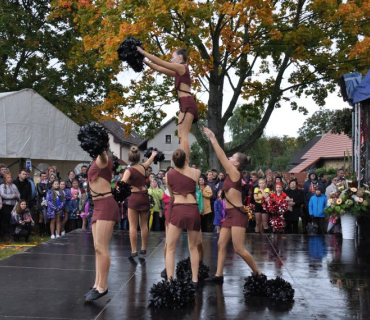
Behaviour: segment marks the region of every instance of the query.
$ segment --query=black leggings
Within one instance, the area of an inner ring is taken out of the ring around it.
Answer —
[[[13,205],[8,205],[4,204],[0,212],[0,235],[5,236],[10,236],[12,232],[11,231],[10,221],[11,217],[11,213],[14,207]]]

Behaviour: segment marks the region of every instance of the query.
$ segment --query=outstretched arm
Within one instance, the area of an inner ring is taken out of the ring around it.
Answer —
[[[150,65],[146,62],[144,62],[153,69],[164,73],[161,69],[156,66],[154,66],[158,69],[153,68],[154,64],[180,75],[183,75],[186,71],[185,66],[181,64],[177,63],[172,63],[164,61],[161,59],[147,52],[140,47],[137,47],[137,50],[143,55],[152,61],[152,65]]]
[[[97,157],[96,162],[97,166],[100,168],[105,168],[108,164],[108,156],[105,150],[102,154]]]
[[[165,68],[158,65],[154,63],[150,62],[146,60],[142,61],[152,69],[156,71],[172,77],[175,77],[176,72]]]
[[[205,127],[203,127],[203,131],[212,144],[217,156],[227,173],[229,173],[230,177],[233,181],[235,181],[239,178],[240,174],[238,170],[230,163],[225,153],[222,149],[218,143],[217,139],[215,137],[214,133],[209,129]]]
[[[157,151],[152,151],[152,153],[149,159],[144,163],[143,162],[143,166],[145,167],[145,169],[149,167],[153,161],[155,157],[158,153]]]

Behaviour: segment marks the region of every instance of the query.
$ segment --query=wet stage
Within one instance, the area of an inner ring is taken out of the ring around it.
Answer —
[[[184,310],[168,310],[147,308],[151,284],[161,281],[160,274],[164,267],[163,256],[164,234],[152,232],[149,237],[149,244],[146,257],[131,261],[127,258],[130,251],[128,232],[115,231],[111,244],[111,269],[108,283],[109,293],[101,299],[94,302],[85,303],[83,296],[94,282],[94,252],[91,233],[78,230],[57,239],[49,241],[27,251],[16,255],[0,262],[0,319],[168,319],[354,319],[370,319],[370,243],[355,245],[354,241],[346,240],[342,241],[340,237],[330,235],[322,236],[294,235],[265,235],[247,234],[246,246],[253,255],[262,272],[269,278],[279,276],[290,282],[295,290],[295,301],[291,303],[276,302],[266,298],[250,298],[245,302],[242,294],[244,281],[244,277],[250,274],[249,268],[232,250],[232,244],[228,253],[224,275],[226,280],[223,285],[204,285],[197,290],[196,305]],[[204,262],[211,267],[211,273],[215,272],[217,255],[217,234],[204,234]],[[177,261],[188,257],[186,234],[183,234],[177,251]]]

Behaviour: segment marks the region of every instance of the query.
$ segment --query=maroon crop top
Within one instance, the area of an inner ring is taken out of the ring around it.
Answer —
[[[237,182],[233,182],[228,174],[227,174],[225,179],[223,183],[222,190],[226,192],[227,192],[232,188],[233,188],[240,192],[242,191],[242,183],[241,185],[242,176],[240,172],[240,177]]]
[[[128,168],[128,169],[130,172],[130,176],[127,182],[130,185],[139,189],[145,186],[145,182],[146,178],[142,173],[133,167]],[[143,168],[145,169],[144,165]]]
[[[167,174],[167,181],[170,186],[171,186],[173,194],[180,194],[186,197],[188,193],[189,194],[193,194],[194,198],[196,197],[196,181],[189,177],[181,173],[174,169],[170,170]]]
[[[187,65],[185,65],[185,72],[183,75],[175,74],[175,88],[179,91],[191,94],[191,92],[180,89],[180,86],[182,82],[190,87],[191,86],[191,82],[189,69]]]
[[[108,160],[108,165],[104,168],[99,168],[96,163],[96,160],[94,160],[91,166],[88,171],[88,181],[90,182],[96,180],[98,176],[99,177],[103,178],[105,180],[110,184],[112,179],[113,162],[109,157]]]

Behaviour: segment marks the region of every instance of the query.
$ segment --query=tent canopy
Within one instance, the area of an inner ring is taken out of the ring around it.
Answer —
[[[370,69],[364,78],[361,82],[361,83],[356,86],[354,94],[353,103],[358,103],[368,99],[370,99]]]
[[[82,161],[87,162],[91,160],[87,153],[82,150],[77,139],[77,134],[80,127],[64,114],[36,92],[30,89],[25,89],[20,91],[4,93],[0,93],[0,146],[0,158],[23,158],[53,160]]]

